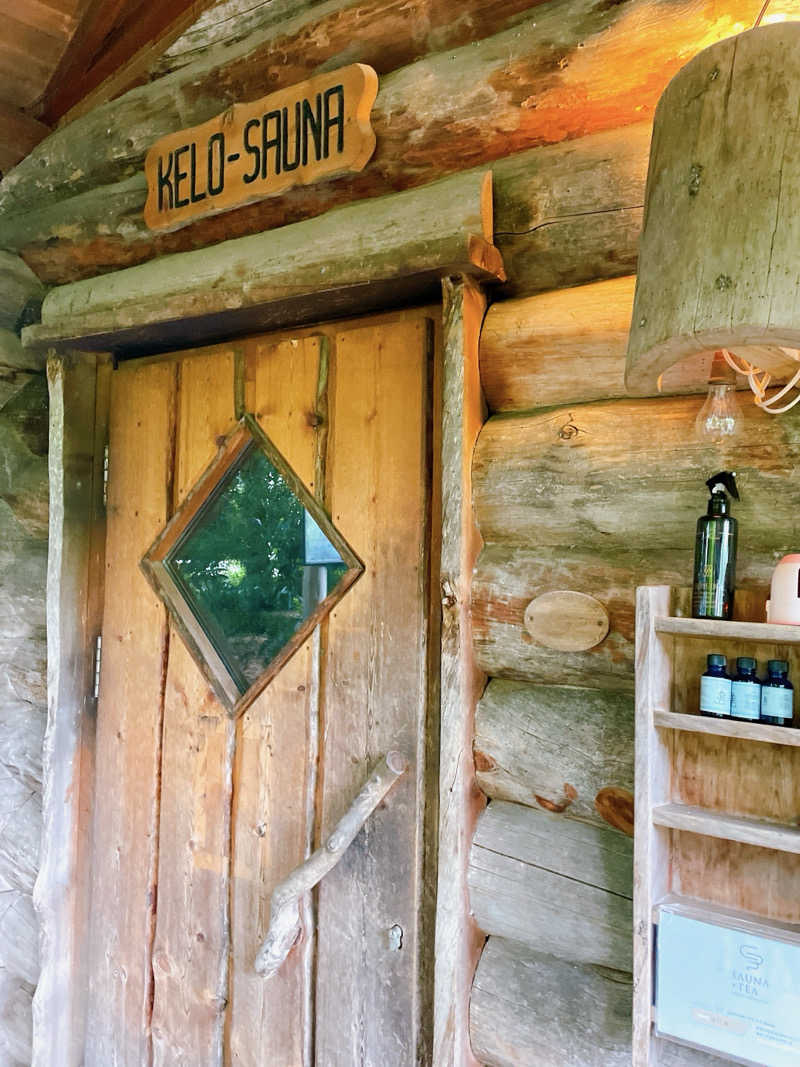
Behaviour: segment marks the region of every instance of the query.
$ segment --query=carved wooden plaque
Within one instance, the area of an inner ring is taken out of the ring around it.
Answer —
[[[371,66],[353,64],[269,95],[251,103],[236,104],[217,117],[201,125],[165,136],[150,148],[144,165],[149,190],[143,216],[150,229],[174,229],[191,221],[282,192],[293,186],[363,169],[373,153],[376,141],[370,122],[371,109],[377,94],[378,78]]]

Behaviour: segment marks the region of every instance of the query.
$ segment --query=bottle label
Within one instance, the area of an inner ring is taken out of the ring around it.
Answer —
[[[783,719],[793,719],[793,691],[789,689],[775,686],[763,686],[761,700],[761,715]]]
[[[731,715],[734,718],[757,721],[760,715],[761,707],[761,685],[757,682],[742,682],[734,680],[732,684]]]
[[[728,678],[708,676],[702,676],[700,682],[700,711],[721,716],[729,716],[731,709],[731,680]]]

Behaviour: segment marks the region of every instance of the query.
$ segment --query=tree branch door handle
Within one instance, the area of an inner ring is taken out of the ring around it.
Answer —
[[[256,955],[254,966],[256,973],[266,978],[274,977],[303,930],[300,915],[300,899],[336,866],[366,821],[408,766],[406,759],[398,751],[389,751],[376,768],[324,844],[274,888],[271,898],[270,925],[266,936]]]

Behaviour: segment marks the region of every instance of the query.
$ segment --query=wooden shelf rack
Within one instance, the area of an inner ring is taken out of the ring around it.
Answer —
[[[762,663],[769,658],[787,659],[794,682],[800,681],[800,627],[739,620],[727,622],[687,618],[687,592],[666,587],[644,587],[637,591],[636,670],[636,777],[634,915],[634,1018],[633,1067],[677,1064],[687,1067],[709,1063],[708,1056],[657,1037],[652,1032],[653,917],[655,905],[670,893],[751,913],[755,917],[800,924],[800,729],[710,718],[699,715],[699,685],[709,652],[725,654],[730,664],[740,655],[751,655]],[[736,594],[744,616],[755,617],[763,606],[763,599]]]

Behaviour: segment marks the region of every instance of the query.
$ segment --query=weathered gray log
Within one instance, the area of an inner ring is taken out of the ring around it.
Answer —
[[[654,108],[659,91],[651,84],[647,103],[626,101],[615,78],[598,79],[605,44],[610,44],[623,11],[610,11],[594,0],[557,0],[513,27],[479,41],[468,40],[459,49],[448,49],[384,75],[372,119],[379,142],[362,195],[375,195],[412,184],[420,184],[458,169],[461,162],[498,158],[514,150],[644,119]],[[232,50],[212,52],[177,73],[135,89],[55,132],[4,180],[0,200],[0,217],[16,215],[45,200],[59,201],[82,192],[128,178],[139,169],[149,145],[167,133],[206,121],[238,100],[257,99],[264,94],[308,77],[326,63],[304,54],[300,41],[286,42],[290,60],[265,69],[263,54],[274,48],[276,35],[286,36],[287,26],[269,30],[257,50],[251,38]],[[593,41],[589,66],[580,80],[595,86],[594,107],[564,113],[561,126],[554,130],[550,108],[560,107],[572,79],[558,63],[573,52],[586,51],[586,42]],[[386,68],[380,50],[364,49],[361,61]],[[349,26],[342,27],[350,45],[358,33],[359,12],[357,6]],[[381,9],[375,12],[385,32],[402,39]],[[294,26],[295,32],[307,31],[315,13],[307,11]],[[461,121],[445,128],[441,120],[457,106]],[[543,93],[539,79],[545,66],[555,84]],[[629,0],[622,8],[650,8],[653,0]],[[622,105],[615,115],[607,113],[610,100]],[[706,19],[696,11],[694,33]],[[408,140],[415,142],[413,160],[408,159]],[[652,49],[664,25],[649,38]],[[669,66],[680,67],[676,53]],[[669,67],[660,72],[666,85]],[[350,46],[346,62],[353,62]]]
[[[628,276],[522,298],[495,302],[488,311],[481,335],[481,381],[491,411],[525,411],[554,405],[624,397],[628,395],[624,381],[626,353],[631,320],[635,279]],[[563,270],[581,270],[588,260],[594,263],[595,277],[611,274],[611,268],[594,262],[586,242],[595,212],[571,219],[559,208],[547,230],[563,235],[565,226],[573,227],[566,248],[552,248]],[[711,352],[688,365],[677,364],[665,372],[659,387],[654,386],[650,395],[706,393],[712,356]],[[545,280],[541,259],[547,252],[540,247],[538,256],[521,265],[508,238],[498,235],[514,287],[540,287]],[[623,247],[618,238],[607,234],[606,250],[617,260]],[[567,146],[574,154],[596,136]],[[572,174],[566,188],[574,191],[580,176]],[[640,128],[629,127],[619,133],[629,137]],[[599,194],[596,211],[606,217]],[[576,242],[583,252],[572,263]],[[540,149],[538,155],[555,154],[553,149]],[[536,197],[530,197],[531,209],[539,203]],[[745,378],[739,378],[740,387],[748,388]],[[498,193],[505,187],[499,182]]]
[[[83,1060],[86,984],[88,885],[79,873],[89,867],[84,858],[92,809],[85,787],[93,774],[93,727],[96,709],[89,696],[92,666],[84,652],[90,639],[85,630],[97,622],[86,586],[90,575],[92,501],[95,470],[95,409],[97,372],[93,359],[54,360],[49,367],[52,433],[49,459],[52,543],[48,558],[47,589],[48,658],[51,665],[48,689],[48,713],[43,755],[45,781],[41,865],[35,888],[35,904],[41,924],[41,972],[34,1005],[34,1023],[37,1033],[35,1064],[39,1067],[72,1067]]]
[[[47,558],[47,451],[48,443],[47,390],[38,355],[25,352],[13,330],[28,307],[41,301],[43,286],[19,258],[0,252],[0,453],[4,457],[0,474],[0,730],[0,1059],[7,1064],[30,1064],[31,996],[39,975],[38,930],[31,897],[40,855],[42,774],[41,753],[46,707],[46,652],[44,599]]]
[[[565,962],[516,942],[490,936],[480,960],[473,984],[470,1012],[470,1032],[474,1052],[482,1062],[493,1067],[631,1067],[631,975],[622,972]]]
[[[17,256],[5,251],[0,251],[0,329],[14,329],[17,325],[21,314],[26,305],[33,301],[41,301],[44,294],[44,287],[32,270]],[[4,244],[0,238],[0,248]]]
[[[151,329],[154,344],[164,345],[164,327],[176,322],[186,344],[198,333],[194,322],[180,326],[179,320],[213,316],[217,331],[232,333],[230,314],[272,305],[264,314],[302,320],[303,316],[318,319],[331,311],[331,300],[341,313],[343,297],[363,309],[367,288],[392,287],[418,277],[428,286],[444,275],[455,273],[489,279],[503,276],[500,255],[485,238],[492,233],[490,173],[470,173],[378,201],[344,207],[320,219],[222,243],[214,248],[165,257],[138,267],[61,287],[49,292],[42,309],[42,324],[25,330],[25,344],[68,344],[80,338],[82,347],[107,349],[112,343],[139,343],[145,330]],[[254,325],[237,321],[239,332]]]
[[[707,473],[730,464],[737,472],[741,495],[736,514],[749,538],[746,556],[768,568],[779,553],[792,551],[798,537],[794,499],[775,493],[776,481],[793,478],[800,459],[800,424],[795,420],[768,418],[751,404],[742,405],[742,441],[720,449],[707,447],[694,439],[693,424],[700,401],[689,397],[642,400],[623,400],[557,409],[536,415],[491,418],[478,439],[473,465],[476,514],[484,541],[519,546],[534,545],[598,555],[607,564],[626,554],[649,556],[657,569],[660,553],[692,545],[697,514],[703,509]]]
[[[493,164],[496,180],[496,240],[507,261],[508,284],[502,290],[502,299],[627,275],[636,269],[650,134],[650,122],[638,123],[510,156]]]
[[[331,70],[350,62],[381,63],[382,74],[427,54],[483,38],[518,20],[537,0],[464,0],[455,19],[449,5],[430,0],[393,0],[369,7],[350,0],[339,0],[321,5],[313,0],[271,0],[254,8],[250,0],[230,0],[213,6],[161,56],[151,69],[151,80],[196,62],[204,51],[214,46],[233,50],[244,40],[248,51],[237,60],[237,70],[251,69],[250,77],[256,77],[257,64],[264,68],[263,80],[281,78],[287,83],[290,74],[282,68],[290,64],[294,80],[300,81],[324,62]],[[308,19],[313,18],[313,32],[309,34]]]
[[[610,827],[597,827],[573,819],[501,801],[493,801],[480,817],[470,855],[469,879],[471,908],[479,926],[486,933],[523,942],[530,947],[575,962],[601,965],[625,972],[632,968],[632,911],[633,841]]]
[[[477,708],[474,744],[478,783],[489,796],[552,811],[568,811],[570,815],[604,826],[615,815],[596,799],[602,790],[615,790],[620,798],[633,792],[633,705],[631,693],[563,686],[535,685],[493,678]]]
[[[22,978],[0,967],[0,1056],[4,1067],[27,1067],[31,1062],[31,1040],[30,1005],[34,987]]]
[[[0,943],[2,947],[3,967],[32,985],[36,984],[39,973],[38,950],[38,926],[30,893],[14,890],[4,890],[0,896]]]
[[[42,372],[44,367],[42,354],[26,350],[22,345],[20,338],[14,331],[0,327],[0,383],[0,409],[11,394],[7,383],[13,382],[15,374],[21,385],[28,381],[23,372]]]
[[[610,7],[595,0],[556,0],[505,31],[423,59],[384,76],[374,113],[378,150],[366,170],[356,177],[310,186],[193,225],[166,238],[146,234],[140,220],[144,187],[126,211],[109,218],[108,204],[116,198],[112,187],[137,175],[148,146],[162,135],[207,120],[237,99],[252,99],[297,79],[297,66],[281,63],[279,79],[271,82],[262,62],[237,64],[237,50],[218,50],[174,74],[138,88],[54,134],[7,178],[0,193],[0,243],[19,250],[45,281],[60,282],[142,261],[158,253],[194,248],[317,215],[341,203],[427,183],[466,165],[495,160],[530,147],[551,144],[647,120],[662,87],[716,26],[699,0],[689,0],[679,20],[671,19],[655,0],[632,0]],[[629,273],[633,266],[641,198],[625,199],[608,208],[612,235],[605,259],[615,260],[615,246],[626,246],[612,273]],[[36,231],[36,211],[95,190],[94,200],[61,213],[58,228],[52,215],[49,232]],[[620,45],[631,19],[636,20],[639,63],[622,71]],[[366,52],[361,59],[383,69],[378,57]],[[597,233],[591,257],[603,258]],[[554,248],[569,235],[552,231]],[[568,284],[592,279],[587,269]],[[537,256],[538,239],[524,255]],[[586,199],[579,198],[579,214],[586,213]],[[385,28],[401,39],[388,18]],[[627,235],[616,240],[619,225]]]

